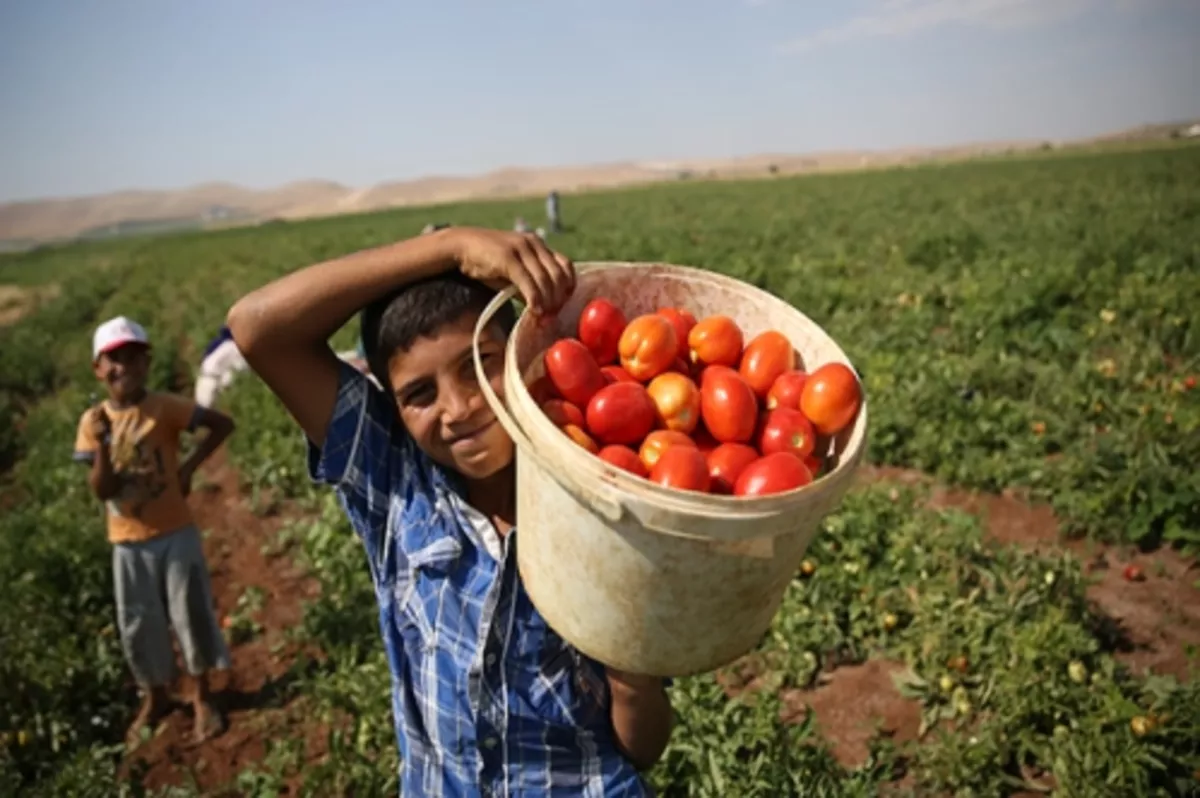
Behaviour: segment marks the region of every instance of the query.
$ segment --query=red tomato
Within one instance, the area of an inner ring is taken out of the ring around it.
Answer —
[[[814,453],[804,458],[804,462],[812,475],[814,480],[819,476],[823,468],[823,463],[821,457]]]
[[[721,444],[719,443],[701,422],[690,436],[699,450],[706,455]]]
[[[644,478],[648,476],[648,471],[636,452],[626,446],[620,445],[609,445],[599,451],[599,457],[612,465]]]
[[[673,372],[668,372],[655,377],[648,386],[647,390],[658,411],[658,423],[661,427],[686,433],[691,433],[699,422],[700,412],[700,392],[694,382],[686,376]]]
[[[668,372],[674,372],[688,377],[692,377],[693,371],[687,362],[679,358],[676,358],[668,369]]]
[[[542,376],[528,386],[528,390],[535,401],[540,405],[551,399],[561,398],[548,376]]]
[[[709,365],[736,366],[742,354],[743,332],[731,318],[721,315],[714,315],[699,321],[691,330],[688,337],[690,362]]]
[[[739,372],[760,399],[765,398],[778,377],[785,372],[794,368],[796,360],[795,352],[789,340],[781,332],[769,330],[758,335],[747,344],[740,361]]]
[[[739,443],[723,443],[708,452],[706,458],[709,469],[712,493],[732,494],[738,478],[744,469],[759,458],[759,453],[750,445]]]
[[[577,444],[593,454],[599,453],[599,447],[593,438],[586,432],[578,426],[571,424],[562,427],[563,432]]]
[[[709,469],[704,456],[695,447],[675,446],[664,451],[651,470],[650,479],[663,486],[675,489],[708,492],[710,485]]]
[[[639,457],[648,470],[653,468],[663,453],[670,448],[677,446],[696,448],[694,441],[687,435],[678,431],[664,430],[654,430],[647,435],[641,445],[639,452]]]
[[[637,382],[620,365],[608,365],[601,368],[602,373],[610,384],[614,382]]]
[[[656,409],[645,388],[638,383],[616,382],[601,388],[587,405],[586,414],[587,428],[602,444],[637,444],[653,429],[656,417]]]
[[[861,402],[861,389],[856,374],[843,363],[829,363],[818,368],[809,375],[801,395],[800,409],[822,435],[833,435],[845,428],[856,416]]]
[[[803,370],[789,370],[780,375],[775,381],[767,395],[765,405],[767,409],[774,409],[778,407],[784,407],[792,409],[799,409],[801,395],[808,376]]]
[[[545,355],[545,364],[547,375],[561,396],[579,407],[586,407],[593,395],[607,384],[593,356],[581,342],[575,339],[561,339],[550,346]]]
[[[571,403],[560,399],[552,399],[542,403],[541,408],[555,425],[561,427],[570,423],[582,428],[586,425],[584,414],[578,407]]]
[[[781,452],[788,452],[803,460],[813,452],[815,444],[815,433],[811,424],[801,411],[788,408],[777,408],[767,412],[759,440],[759,450],[765,455]]]
[[[744,468],[735,485],[734,492],[735,496],[763,496],[792,490],[811,483],[812,479],[811,472],[800,459],[786,452],[777,452],[758,459]]]
[[[624,313],[611,302],[601,297],[588,303],[582,311],[578,324],[578,338],[592,354],[598,364],[604,365],[616,362],[618,351],[618,342],[627,322]]]
[[[701,386],[701,414],[705,425],[714,438],[722,442],[749,442],[754,434],[758,415],[758,404],[753,392],[737,372],[726,366],[710,366],[704,370]]]
[[[670,367],[676,356],[677,346],[675,328],[665,317],[655,314],[648,314],[636,318],[627,325],[619,340],[619,353],[622,367],[634,378],[641,382],[647,382]]]
[[[668,319],[674,327],[677,335],[677,357],[686,361],[689,353],[688,338],[691,329],[696,325],[697,321],[691,313],[679,308],[670,307],[658,309],[657,313]]]

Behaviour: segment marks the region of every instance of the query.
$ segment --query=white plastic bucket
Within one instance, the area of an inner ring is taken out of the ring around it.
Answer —
[[[850,363],[841,348],[806,315],[765,291],[726,276],[694,268],[662,264],[578,263],[577,289],[554,323],[541,327],[530,314],[521,314],[507,343],[503,401],[489,387],[479,355],[478,336],[500,308],[516,295],[511,288],[498,295],[481,314],[475,333],[475,366],[489,403],[517,447],[517,553],[519,570],[530,598],[553,629],[587,656],[623,671],[660,676],[681,676],[713,670],[752,650],[769,626],[820,522],[842,500],[864,455],[868,416],[865,397],[855,423],[830,442],[828,474],[811,484],[791,492],[750,499],[669,490],[610,465],[576,445],[545,416],[525,386],[543,374],[541,354],[559,337],[574,336],[581,309],[595,297],[608,297],[631,318],[671,305],[687,309],[698,318],[721,313],[736,319],[748,339],[771,328],[788,335],[808,371],[831,361]]]

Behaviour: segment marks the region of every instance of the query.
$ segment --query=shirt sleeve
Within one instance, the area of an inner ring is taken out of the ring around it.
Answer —
[[[327,427],[324,444],[319,447],[306,437],[308,473],[314,482],[335,487],[356,533],[362,538],[373,563],[379,550],[379,542],[386,533],[386,525],[397,469],[415,465],[415,446],[398,420],[392,400],[355,368],[339,359],[339,384],[333,412]]]
[[[95,455],[99,447],[99,443],[93,434],[90,426],[87,422],[89,413],[85,412],[81,417],[78,425],[74,448],[73,459],[78,462],[90,463],[95,459]]]

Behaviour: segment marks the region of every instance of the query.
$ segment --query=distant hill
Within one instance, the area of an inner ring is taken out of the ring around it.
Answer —
[[[299,181],[268,190],[254,190],[223,181],[176,190],[158,191],[124,191],[102,195],[0,204],[0,251],[23,248],[50,241],[255,222],[273,219],[296,219],[389,208],[467,200],[544,194],[553,188],[566,193],[692,177],[729,178],[854,169],[956,159],[1039,148],[1151,140],[1185,136],[1194,122],[1147,125],[1087,139],[1067,142],[1025,141],[977,143],[950,147],[816,153],[804,155],[766,154],[736,158],[658,162],[630,162],[537,169],[512,167],[477,176],[434,176],[357,188],[320,180]]]

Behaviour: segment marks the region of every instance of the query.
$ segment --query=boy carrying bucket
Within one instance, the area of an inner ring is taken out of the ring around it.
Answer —
[[[87,410],[81,418],[74,447],[74,460],[89,464],[89,486],[106,507],[108,540],[113,544],[113,573],[118,625],[123,651],[144,698],[140,709],[127,734],[127,742],[135,745],[142,727],[153,727],[169,709],[167,688],[175,676],[175,656],[169,630],[173,628],[190,676],[197,742],[222,731],[224,720],[208,699],[207,671],[230,667],[230,655],[215,615],[208,571],[200,537],[186,501],[195,471],[235,429],[231,418],[180,396],[146,390],[151,345],[142,325],[120,316],[100,325],[93,335],[93,372],[107,390],[109,399]],[[185,460],[179,461],[180,435],[202,429],[209,431]]]
[[[515,283],[533,314],[554,314],[574,290],[575,267],[534,235],[455,227],[295,271],[239,300],[227,317],[234,336],[248,361],[300,424],[309,442],[308,466],[312,479],[335,487],[346,514],[364,546],[377,595],[381,630],[393,679],[393,713],[402,760],[401,793],[407,795],[537,795],[642,796],[650,793],[639,772],[654,766],[668,742],[673,718],[663,679],[608,670],[563,642],[531,604],[516,567],[515,448],[480,392],[472,357],[474,325],[497,287]],[[383,391],[334,356],[326,341],[360,309],[367,362]],[[481,356],[490,384],[502,396],[506,336],[515,318],[511,306],[480,338]]]

